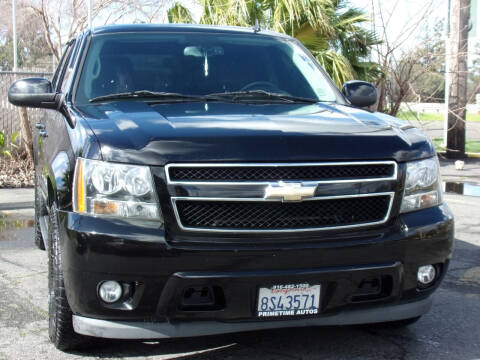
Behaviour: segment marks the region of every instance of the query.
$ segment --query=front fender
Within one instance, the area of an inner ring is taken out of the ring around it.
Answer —
[[[72,206],[71,186],[73,175],[73,167],[67,153],[64,151],[60,151],[54,158],[49,166],[43,169],[43,176],[44,180],[47,184],[48,194],[48,204],[50,205],[54,201],[56,202],[59,209],[65,209],[70,210]]]

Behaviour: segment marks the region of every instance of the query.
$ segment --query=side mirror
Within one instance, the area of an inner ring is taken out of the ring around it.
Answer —
[[[49,80],[42,78],[27,78],[25,79],[17,80],[11,85],[8,91],[8,101],[12,104],[18,106],[38,108],[57,109],[59,101],[59,94],[52,92],[52,86]]]
[[[342,88],[342,93],[352,105],[360,108],[367,107],[373,105],[377,102],[377,91],[374,85],[364,81],[352,80],[345,83]]]

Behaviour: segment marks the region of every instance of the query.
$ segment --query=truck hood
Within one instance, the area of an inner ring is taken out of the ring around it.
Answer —
[[[374,113],[342,105],[312,104],[278,104],[256,105],[240,103],[175,103],[150,105],[140,101],[118,101],[101,104],[91,104],[77,107],[90,126],[99,142],[102,159],[109,161],[161,166],[173,162],[234,162],[238,161],[259,162],[314,161],[379,160],[393,159],[400,162],[431,156],[435,154],[432,143],[423,132],[411,126],[406,122],[381,113]]]

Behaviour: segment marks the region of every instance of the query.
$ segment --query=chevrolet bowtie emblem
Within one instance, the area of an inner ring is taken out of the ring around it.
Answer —
[[[303,186],[302,183],[292,183],[278,182],[277,184],[269,185],[265,190],[264,199],[275,199],[280,198],[284,202],[299,202],[304,199],[313,197],[317,186],[315,185],[311,185]]]

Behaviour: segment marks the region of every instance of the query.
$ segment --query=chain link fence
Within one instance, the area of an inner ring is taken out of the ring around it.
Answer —
[[[17,108],[8,102],[8,89],[13,82],[19,79],[29,77],[39,77],[50,78],[53,74],[49,72],[9,71],[0,71],[0,131],[4,133],[6,138],[6,143],[9,143],[12,135],[16,132],[21,132],[19,113]],[[33,129],[35,124],[41,115],[42,109],[35,109],[27,108],[30,123]],[[21,145],[21,136],[19,136],[18,141]]]

